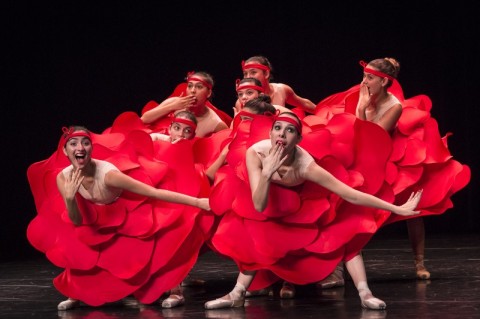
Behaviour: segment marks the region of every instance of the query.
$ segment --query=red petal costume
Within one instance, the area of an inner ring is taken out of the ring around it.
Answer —
[[[124,191],[116,201],[102,205],[95,204],[77,194],[77,200],[85,222],[80,226],[76,226],[69,220],[64,202],[56,186],[56,175],[70,164],[62,151],[63,144],[59,143],[59,148],[50,158],[33,164],[29,167],[27,174],[37,210],[37,215],[30,223],[27,230],[27,238],[35,248],[44,253],[53,264],[65,270],[54,279],[54,285],[63,294],[94,306],[116,301],[133,294],[141,303],[151,303],[157,300],[163,293],[180,284],[196,262],[200,249],[210,235],[214,219],[213,214],[194,207],[155,200]],[[154,145],[148,133],[141,130],[129,130],[124,120],[119,120],[108,130],[112,133],[91,134],[94,147],[92,158],[111,162],[123,173],[154,187],[172,190],[197,197],[208,197],[209,187],[207,179],[194,163],[191,143],[187,140],[174,144],[164,142]],[[121,119],[135,120],[135,116],[129,113],[121,115]]]

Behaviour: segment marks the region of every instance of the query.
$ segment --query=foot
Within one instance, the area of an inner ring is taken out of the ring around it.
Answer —
[[[374,297],[369,289],[364,289],[359,291],[359,295],[361,299],[361,304],[363,308],[375,310],[381,310],[386,309],[386,303],[378,298]]]
[[[204,306],[206,310],[207,309],[221,309],[228,308],[243,307],[244,305],[245,299],[243,296],[238,299],[232,299],[231,292],[223,297],[210,301],[206,302]]]
[[[424,263],[423,258],[419,259],[416,259],[415,261],[416,275],[417,279],[426,280],[428,280],[430,277],[430,273],[426,268],[424,265]]]
[[[172,308],[184,305],[185,301],[185,299],[183,295],[173,294],[171,294],[167,299],[163,300],[162,304],[162,308]]]
[[[337,287],[342,287],[345,285],[344,272],[343,267],[337,266],[333,272],[323,280],[316,283],[317,288],[325,289]]]
[[[246,291],[245,297],[248,298],[250,297],[265,296],[269,295],[270,291],[270,289],[269,288],[265,288],[263,289],[248,291]]]
[[[295,297],[295,289],[294,285],[288,282],[284,282],[282,287],[280,291],[280,298],[285,299],[291,299]]]
[[[60,310],[68,310],[79,306],[80,305],[80,301],[75,299],[69,298],[66,300],[61,302],[57,305],[57,309]]]

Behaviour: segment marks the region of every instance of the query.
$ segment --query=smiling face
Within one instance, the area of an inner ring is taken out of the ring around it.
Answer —
[[[92,142],[91,142],[90,138],[83,136],[76,136],[78,137],[73,137],[68,140],[65,145],[64,149],[64,153],[68,158],[71,163],[75,169],[82,169],[86,167],[91,161],[91,156],[93,148]]]

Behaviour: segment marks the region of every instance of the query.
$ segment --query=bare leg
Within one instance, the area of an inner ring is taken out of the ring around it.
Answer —
[[[408,219],[407,222],[407,226],[409,238],[414,256],[414,261],[416,269],[416,277],[419,279],[423,279],[425,280],[430,278],[430,274],[424,265],[425,245],[425,231],[424,222],[423,218],[419,217],[418,218]]]
[[[162,302],[162,308],[171,308],[183,305],[185,302],[185,298],[184,298],[182,289],[180,285],[177,286],[170,291],[170,293],[169,297]]]
[[[245,299],[245,293],[248,288],[253,280],[256,271],[246,271],[239,273],[236,284],[232,291],[226,295],[222,297],[205,303],[205,309],[217,309],[237,307],[243,307]]]
[[[363,258],[360,254],[349,260],[344,263],[359,293],[360,298],[362,307],[370,309],[385,309],[386,305],[384,301],[374,297],[368,286],[367,281],[365,268]]]

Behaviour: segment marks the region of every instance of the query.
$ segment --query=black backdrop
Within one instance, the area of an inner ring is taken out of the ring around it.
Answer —
[[[3,149],[2,164],[6,177],[3,182],[0,228],[0,259],[7,260],[30,257],[39,254],[26,242],[25,229],[36,213],[25,172],[31,163],[47,158],[55,149],[62,125],[83,124],[96,133],[111,125],[114,118],[124,111],[139,111],[148,100],[160,101],[167,97],[189,70],[204,70],[212,74],[216,82],[213,103],[230,114],[235,100],[234,81],[242,76],[240,62],[253,55],[263,54],[273,63],[274,81],[288,83],[300,94],[316,103],[330,94],[347,89],[361,80],[362,73],[357,61],[389,56],[397,58],[401,64],[400,80],[406,98],[421,94],[427,94],[433,101],[432,115],[438,121],[441,134],[454,133],[448,140],[450,149],[456,159],[472,168],[472,180],[468,186],[453,197],[454,207],[441,216],[426,219],[427,235],[454,232],[479,232],[478,204],[474,198],[479,195],[476,174],[479,152],[475,142],[478,102],[479,27],[473,3],[458,1],[443,7],[434,1],[371,1],[346,4],[317,2],[281,4],[277,1],[219,2],[206,1],[147,4],[139,2],[123,3],[64,1],[57,4],[42,2],[3,5],[2,32],[2,75]],[[384,231],[405,232],[403,225],[390,225]]]

